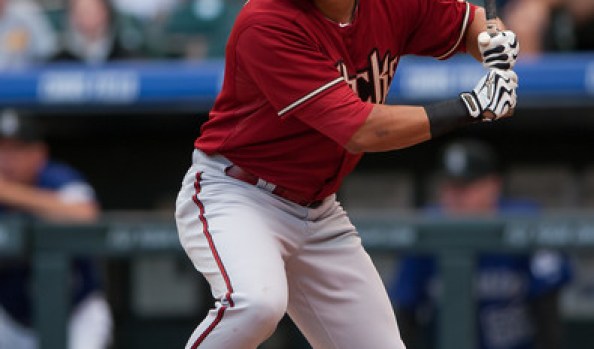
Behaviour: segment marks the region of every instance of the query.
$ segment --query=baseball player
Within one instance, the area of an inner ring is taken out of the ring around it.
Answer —
[[[571,280],[572,268],[568,257],[556,251],[548,250],[539,250],[531,254],[491,252],[477,255],[475,284],[477,336],[477,349],[516,349],[563,348],[558,303],[559,293]],[[468,139],[451,142],[444,148],[439,166],[443,179],[437,190],[439,204],[426,207],[426,214],[437,217],[475,215],[535,215],[540,211],[538,205],[531,200],[506,198],[503,194],[503,183],[496,154],[488,145],[476,140]],[[440,275],[434,255],[410,254],[401,259],[392,284],[387,290],[397,309],[400,328],[404,339],[409,345],[422,340],[431,347],[430,342],[434,339],[435,321],[440,295]]]
[[[514,33],[505,30],[477,43],[486,23],[483,9],[460,0],[249,0],[238,16],[227,45],[223,88],[195,144],[193,162],[184,179],[176,204],[176,218],[181,243],[196,268],[209,281],[216,304],[190,337],[185,348],[255,348],[272,334],[278,322],[287,312],[314,348],[392,349],[404,348],[385,288],[348,217],[334,194],[365,152],[388,151],[413,145],[474,122],[510,117],[516,104],[517,77],[512,70],[518,47]],[[424,106],[389,106],[384,103],[401,56],[412,53],[444,59],[465,50],[490,68],[474,89],[450,100]]]

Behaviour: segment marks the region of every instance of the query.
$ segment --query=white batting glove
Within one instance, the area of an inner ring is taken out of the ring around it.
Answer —
[[[518,86],[518,78],[515,72],[509,70],[491,69],[479,82],[472,92],[463,92],[460,96],[466,107],[471,117],[486,121],[491,121],[507,117],[513,115],[517,100],[516,90]]]
[[[511,31],[508,30],[504,31],[499,31],[496,35],[492,37],[486,32],[481,32],[478,37],[479,47],[480,52],[483,58],[483,66],[488,69],[499,69],[508,70],[513,68],[516,62],[519,52],[520,46],[516,34]]]

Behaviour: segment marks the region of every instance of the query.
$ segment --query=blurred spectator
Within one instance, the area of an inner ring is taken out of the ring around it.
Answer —
[[[502,12],[508,27],[516,32],[521,42],[522,55],[530,56],[539,54],[546,51],[557,51],[594,50],[594,1],[590,0],[507,0]]]
[[[127,54],[121,46],[117,32],[115,22],[115,13],[109,1],[107,0],[68,0],[67,9],[67,23],[62,42],[63,48],[54,58],[56,60],[75,60],[82,61],[88,64],[97,64],[102,63],[108,60],[125,57]]]
[[[570,271],[567,259],[559,253],[542,250],[531,255],[492,253],[483,253],[478,257],[475,287],[479,348],[497,349],[562,348],[562,340],[558,302],[559,291],[570,280]],[[504,214],[535,214],[538,206],[528,201],[517,201],[502,199],[502,180],[499,174],[494,152],[484,144],[474,140],[466,140],[450,144],[444,151],[441,165],[445,179],[439,188],[439,205],[428,207],[428,214],[443,216],[468,216]],[[419,341],[436,337],[432,335],[420,336],[422,330],[435,331],[435,315],[437,300],[439,296],[439,281],[434,257],[425,255],[412,255],[403,257],[389,292],[395,306],[404,342],[411,347],[418,347]],[[435,343],[424,343],[434,348]]]
[[[18,214],[29,219],[39,218],[47,220],[73,222],[71,221],[91,222],[98,216],[98,209],[93,190],[77,171],[66,165],[48,160],[48,147],[44,142],[40,129],[31,118],[12,110],[5,110],[0,113],[0,214]],[[105,349],[111,340],[112,317],[109,307],[101,292],[98,271],[91,260],[77,257],[72,266],[72,306],[68,330],[69,349]],[[31,268],[28,260],[3,258],[0,262],[0,348],[21,349],[34,349],[38,347],[36,336],[32,328],[32,291]]]
[[[53,55],[55,51],[56,43],[55,33],[38,4],[34,1],[30,0],[0,0],[0,69],[15,68],[43,61]]]

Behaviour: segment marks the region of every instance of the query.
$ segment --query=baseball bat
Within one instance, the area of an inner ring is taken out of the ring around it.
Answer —
[[[487,33],[491,36],[495,36],[498,30],[497,19],[497,15],[496,0],[485,0],[484,5],[486,15],[487,29]]]

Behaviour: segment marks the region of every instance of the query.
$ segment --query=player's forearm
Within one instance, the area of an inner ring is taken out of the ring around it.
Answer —
[[[98,214],[98,208],[93,202],[75,203],[67,203],[60,199],[59,195],[54,192],[30,187],[15,183],[5,183],[1,185],[0,196],[0,203],[34,215],[43,218],[51,220],[74,221],[90,221],[95,219]]]
[[[370,152],[375,152],[399,149],[411,146],[427,140],[431,138],[429,121],[424,108],[416,106],[397,106],[381,105],[377,104],[373,109],[366,121],[353,136],[346,146],[347,150],[353,153]]]
[[[353,153],[386,151],[399,149],[414,145],[449,132],[455,129],[466,126],[478,121],[485,120],[492,121],[512,115],[516,102],[515,88],[517,87],[517,76],[511,71],[491,70],[479,82],[473,91],[461,93],[459,97],[423,106],[392,106],[376,104],[364,123],[355,133],[346,145],[346,149]],[[489,89],[496,92],[489,94]],[[486,80],[492,82],[487,85]]]

